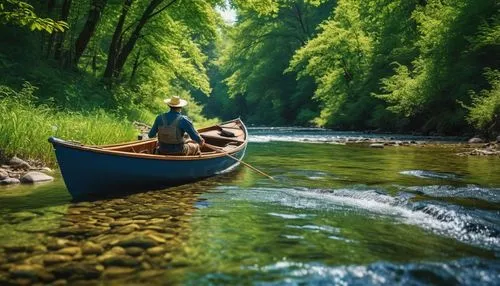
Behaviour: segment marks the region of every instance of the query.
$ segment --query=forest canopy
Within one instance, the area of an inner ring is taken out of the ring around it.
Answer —
[[[495,0],[373,0],[267,0],[235,1],[213,0],[198,1],[176,0],[59,0],[37,1],[0,0],[0,32],[2,36],[0,51],[0,84],[18,89],[27,81],[38,88],[35,101],[60,110],[78,111],[103,109],[118,116],[150,123],[155,114],[165,109],[162,100],[172,95],[179,95],[193,102],[187,114],[201,122],[206,118],[230,119],[240,115],[248,124],[318,126],[349,130],[373,130],[423,133],[428,134],[460,134],[478,132],[493,135],[500,131],[500,3]],[[237,15],[234,23],[225,23],[218,12],[222,9],[229,9]]]

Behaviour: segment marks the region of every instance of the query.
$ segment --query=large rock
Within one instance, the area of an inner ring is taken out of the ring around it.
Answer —
[[[67,262],[71,261],[72,259],[70,256],[58,254],[47,254],[43,256],[43,261],[45,265],[50,265]]]
[[[20,182],[20,180],[15,178],[5,178],[7,179],[0,180],[0,184],[2,185],[6,185],[19,184]]]
[[[384,148],[384,144],[380,143],[372,143],[374,144],[370,144],[369,147],[374,148]]]
[[[79,247],[73,246],[75,247],[66,247],[61,249],[56,252],[59,254],[67,255],[71,256],[74,256],[82,252],[82,249]]]
[[[500,143],[500,135],[496,137],[496,142]]]
[[[470,139],[469,138],[468,143],[472,144],[479,143],[483,143],[485,142],[482,138],[476,137],[474,137]]]
[[[9,165],[15,168],[23,169],[27,169],[27,170],[31,168],[31,166],[25,161],[15,156],[11,158],[8,163]]]
[[[48,175],[41,172],[33,171],[27,173],[21,178],[21,182],[26,183],[34,183],[48,181],[52,181],[54,178]]]
[[[138,247],[128,247],[127,249],[126,247],[126,252],[128,255],[136,257],[136,256],[140,256],[144,251],[142,248]]]
[[[0,180],[3,180],[9,177],[8,173],[4,169],[0,169]]]
[[[87,255],[91,255],[95,254],[96,255],[100,254],[104,251],[102,247],[99,245],[89,241],[90,242],[86,242],[82,247],[82,250],[83,254]]]

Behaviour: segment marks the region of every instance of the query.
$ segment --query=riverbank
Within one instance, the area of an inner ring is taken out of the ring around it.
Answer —
[[[0,86],[0,134],[0,149],[2,157],[9,160],[14,156],[33,162],[37,162],[52,167],[56,166],[56,160],[51,146],[46,140],[51,136],[60,137],[70,140],[78,141],[87,144],[110,144],[130,140],[136,138],[136,132],[131,123],[125,118],[100,110],[82,111],[78,112],[60,110],[52,106],[43,104],[37,104],[34,94],[36,88],[26,83],[21,90],[16,91],[5,86]]]

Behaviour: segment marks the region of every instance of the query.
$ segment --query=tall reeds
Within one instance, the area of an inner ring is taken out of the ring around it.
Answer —
[[[7,156],[17,155],[22,158],[40,160],[49,165],[55,165],[55,157],[51,146],[47,140],[50,135],[87,144],[108,144],[126,141],[135,139],[137,132],[129,121],[107,113],[101,110],[86,112],[72,112],[58,111],[47,105],[35,105],[33,95],[34,87],[26,83],[21,91],[17,92],[5,86],[0,86],[0,151]]]

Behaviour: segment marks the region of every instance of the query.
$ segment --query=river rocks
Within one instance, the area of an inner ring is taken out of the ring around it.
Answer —
[[[80,247],[76,247],[77,246],[73,247],[69,247],[63,248],[57,251],[58,254],[68,255],[70,256],[74,256],[81,253],[82,251]]]
[[[129,247],[125,249],[127,254],[135,257],[136,256],[140,256],[144,251],[145,250],[139,247]]]
[[[51,272],[58,278],[64,278],[69,279],[67,278],[78,279],[93,279],[97,278],[101,275],[102,269],[96,264],[70,262],[59,266]]]
[[[166,251],[168,250],[161,246],[155,246],[157,247],[153,247],[146,250],[147,253],[152,256],[156,256],[166,253],[164,252],[168,252]]]
[[[119,266],[132,267],[136,266],[140,264],[138,260],[137,260],[131,256],[125,255],[115,255],[113,256],[109,256],[102,260],[102,264],[106,266]]]
[[[22,246],[0,247],[0,285],[19,284],[82,285],[144,284],[148,277],[160,277],[171,264],[175,257],[173,250],[178,249],[185,238],[180,238],[181,234],[185,233],[194,209],[194,205],[200,192],[193,192],[187,187],[183,186],[168,192],[154,191],[131,195],[126,198],[104,200],[72,204],[64,212],[59,226],[43,233],[37,233],[32,246]],[[41,212],[17,212],[4,217],[8,223],[14,222],[35,221],[46,217]],[[38,265],[33,268],[23,266],[16,272],[9,270],[23,265]],[[46,272],[38,273],[41,268]],[[184,265],[176,260],[177,265]],[[25,275],[21,270],[30,273]]]
[[[8,253],[21,252],[32,252],[35,250],[35,246],[29,245],[7,245],[5,246],[4,247],[4,251]]]
[[[479,143],[483,143],[485,142],[482,138],[478,137],[474,137],[470,139],[469,138],[468,143],[473,144]]]
[[[0,168],[0,180],[3,180],[8,178],[9,176],[7,172],[8,171],[4,171],[6,170]]]
[[[370,144],[369,147],[372,148],[384,148],[384,144],[380,143],[372,143],[374,144]]]
[[[120,227],[113,231],[113,232],[121,234],[129,234],[141,228],[140,227],[140,226],[136,224],[130,224],[128,225],[127,225]]]
[[[38,216],[35,214],[34,213],[25,211],[26,212],[18,212],[10,214],[6,216],[7,221],[12,224],[17,224],[22,222],[31,220]]]
[[[475,156],[500,156],[500,151],[496,151],[488,149],[474,149],[474,150],[461,153],[459,153],[456,155],[463,156],[470,156],[468,155]]]
[[[146,232],[148,233],[147,237],[158,243],[161,243],[162,244],[167,242],[167,240],[163,237],[158,234],[151,234],[150,232]]]
[[[54,178],[44,173],[35,171],[32,171],[27,173],[21,178],[21,182],[26,183],[35,183],[48,181],[52,181]]]
[[[44,265],[49,265],[56,264],[60,263],[67,262],[71,261],[73,259],[71,257],[67,255],[57,254],[48,254],[43,257],[43,261]]]
[[[97,255],[101,254],[104,250],[101,246],[92,242],[85,242],[85,243],[82,247],[82,253],[85,255],[89,255],[93,254]]]
[[[51,169],[47,167],[44,167],[42,168],[38,171],[43,172],[49,174],[53,173],[55,172]]]
[[[136,269],[129,267],[108,267],[104,272],[104,276],[108,278],[111,278],[120,277],[127,274],[130,274],[136,271]]]
[[[42,266],[38,265],[16,265],[9,270],[10,275],[14,278],[26,278],[32,281],[37,281],[39,280],[45,282],[53,281],[55,277],[50,273],[45,270]]]
[[[77,244],[74,242],[64,239],[63,239],[57,238],[59,239],[54,239],[49,241],[46,243],[46,247],[50,250],[58,250],[63,248],[66,247],[76,246]]]
[[[8,165],[9,165],[16,169],[22,169],[29,170],[31,167],[27,162],[15,156],[9,160]]]
[[[135,238],[131,238],[118,242],[117,245],[124,247],[134,247],[132,246],[143,248],[149,248],[157,245],[156,241],[150,238],[144,237],[133,237]]]
[[[53,173],[53,172],[50,168],[46,167],[39,167],[39,162],[35,162],[31,164],[17,157],[13,157],[8,161],[4,164],[1,165],[0,172],[0,185],[10,185],[22,183],[30,183],[51,181],[54,179],[50,176],[46,174]],[[34,163],[37,167],[33,167]]]
[[[5,178],[7,179],[0,180],[0,185],[12,185],[19,184],[21,183],[19,179],[15,178]]]

